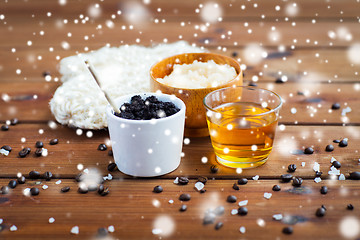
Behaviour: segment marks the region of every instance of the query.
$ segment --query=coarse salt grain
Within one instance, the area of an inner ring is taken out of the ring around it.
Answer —
[[[9,155],[9,151],[8,151],[4,149],[0,149],[0,153],[3,155],[8,156]]]
[[[17,231],[18,230],[16,226],[14,225],[13,224],[10,228],[10,231],[14,232],[12,231]]]
[[[345,174],[340,174],[339,179],[340,180],[345,180],[346,179],[344,175]]]
[[[272,197],[272,193],[265,192],[264,194],[264,198],[269,199]]]
[[[61,182],[63,181],[59,180],[54,183],[56,184],[61,184]]]
[[[242,201],[241,201],[237,204],[241,207],[242,206],[246,206],[248,204],[248,200],[244,200]]]
[[[48,185],[43,185],[42,188],[43,189],[45,190],[48,189]]]
[[[274,220],[279,221],[283,219],[283,215],[281,214],[276,214],[272,216]]]
[[[331,157],[330,163],[332,163],[337,160],[333,157]]]
[[[259,179],[259,175],[257,175],[251,178],[254,180],[258,180]]]
[[[162,232],[162,230],[157,228],[153,228],[155,229],[152,229],[152,233],[155,235],[161,234]]]
[[[0,224],[4,223],[3,222],[3,219],[0,218]]]
[[[178,179],[180,178],[176,177],[173,183],[176,184],[180,183],[178,181]]]
[[[243,226],[242,227],[241,226],[239,230],[243,235],[246,231],[246,228]]]
[[[50,217],[48,221],[50,224],[55,222],[55,220],[52,216],[51,219]]]
[[[42,156],[44,157],[48,156],[48,150],[44,148],[42,148]]]
[[[305,167],[306,163],[304,162],[302,162],[301,165],[303,167]]]
[[[320,172],[320,164],[316,162],[314,162],[313,170],[316,172]]]
[[[195,184],[195,188],[199,191],[203,189],[204,188],[204,184],[201,182],[196,182]]]
[[[175,201],[171,199],[167,202],[169,202],[169,204],[173,204],[174,202]]]
[[[74,226],[74,228],[73,226],[70,232],[71,232],[71,233],[76,235],[79,234],[79,227],[78,226]]]
[[[331,166],[330,168],[330,172],[329,170],[328,173],[330,175],[340,175],[340,170],[339,170],[333,166]]]
[[[111,226],[108,226],[108,230],[111,234],[112,233],[116,230],[115,229],[113,225],[109,225]]]
[[[237,215],[238,213],[238,209],[232,209],[231,211],[231,215]]]
[[[314,182],[318,183],[322,181],[320,177],[316,177],[314,180]]]

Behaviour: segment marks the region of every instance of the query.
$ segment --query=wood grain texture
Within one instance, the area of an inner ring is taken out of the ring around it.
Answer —
[[[184,156],[178,169],[162,177],[175,179],[176,176],[183,176],[196,177],[201,175],[217,178],[235,178],[241,176],[249,178],[258,175],[262,178],[278,178],[283,174],[287,173],[287,165],[294,163],[298,166],[297,175],[312,179],[316,177],[312,167],[316,161],[320,164],[324,179],[329,177],[327,173],[330,169],[331,165],[330,161],[332,156],[342,163],[341,172],[347,177],[351,171],[360,171],[358,147],[360,140],[360,127],[350,126],[346,127],[334,126],[287,126],[284,131],[277,130],[274,147],[267,163],[259,168],[243,170],[241,174],[236,173],[237,170],[219,166],[219,171],[216,175],[210,172],[211,165],[217,164],[209,138],[191,138],[189,144],[183,147]],[[92,139],[86,137],[86,131],[79,137],[74,129],[59,126],[55,129],[50,129],[47,124],[20,124],[12,127],[8,132],[0,131],[0,145],[11,145],[13,150],[8,157],[0,156],[0,172],[2,177],[14,177],[19,172],[27,175],[32,169],[40,172],[51,171],[57,178],[74,178],[79,172],[77,165],[81,164],[86,168],[97,168],[103,176],[108,175],[107,165],[115,160],[107,155],[107,151],[100,151],[96,149],[100,143],[109,143],[109,137],[107,131],[94,131]],[[335,144],[335,150],[330,153],[325,151],[326,145],[331,144],[333,139],[341,139],[345,137],[349,139],[349,146],[343,149]],[[43,141],[48,152],[48,157],[38,157],[34,155],[36,141]],[[18,158],[18,152],[24,147],[29,147],[33,150],[30,155],[24,158]],[[310,156],[302,154],[303,148],[312,146],[316,152]],[[112,173],[116,178],[132,178],[116,171]],[[52,146],[48,144],[51,138],[59,138],[59,144]],[[39,134],[39,129],[44,129],[44,134]],[[25,143],[20,142],[23,137],[27,139]],[[301,166],[304,161],[305,167]]]
[[[305,239],[343,239],[340,229],[340,225],[346,218],[351,217],[357,219],[360,213],[358,181],[324,181],[318,184],[305,180],[301,188],[293,188],[290,183],[280,183],[276,181],[251,181],[246,185],[240,186],[239,192],[231,188],[235,180],[209,180],[205,186],[206,192],[201,194],[194,189],[194,179],[187,186],[177,186],[170,180],[113,180],[104,184],[110,188],[110,194],[103,198],[94,192],[82,194],[77,193],[78,184],[71,180],[64,180],[59,184],[55,184],[55,180],[41,182],[38,196],[28,197],[23,195],[23,190],[28,187],[33,187],[35,182],[28,179],[27,183],[12,190],[10,194],[0,196],[1,201],[0,206],[4,229],[0,234],[1,239],[63,239],[67,238],[86,239],[94,239],[99,228],[103,227],[114,226],[116,232],[108,234],[109,239],[157,239],[162,236],[152,234],[153,229],[161,229],[165,232],[170,231],[166,239],[223,239],[226,235],[226,239],[274,239],[278,238]],[[219,230],[214,229],[214,224],[202,225],[205,212],[222,205],[226,209],[223,215],[216,217],[215,223],[222,221],[225,225]],[[238,201],[248,200],[248,216],[231,215],[230,210],[238,208]],[[316,217],[315,212],[321,205],[325,205],[327,209],[326,215],[322,218]],[[188,202],[182,202],[177,199],[181,193],[189,193],[192,199]],[[287,236],[282,233],[282,229],[287,226],[293,226],[294,232],[291,236]],[[159,194],[151,192],[156,185],[161,185],[165,191]],[[276,221],[271,218],[275,214],[282,214],[288,220]],[[227,203],[226,199],[228,195],[234,195],[238,198],[236,203]],[[279,193],[271,191],[273,184],[280,184],[282,189]],[[75,226],[79,226],[79,235],[71,235],[70,230]],[[327,186],[329,190],[325,196],[319,193],[321,186]],[[60,189],[65,186],[70,186],[71,190],[67,193],[60,193]],[[263,197],[265,192],[273,193],[272,197],[268,200]],[[181,204],[186,204],[188,209],[184,212],[179,211]],[[346,210],[346,206],[351,203],[355,206],[353,211]],[[238,231],[242,225],[247,229],[244,235]],[[18,230],[12,233],[8,230],[14,224]],[[0,185],[6,185],[9,180],[0,180]],[[51,225],[48,221],[52,217],[56,220]],[[45,190],[40,188],[44,185],[50,186]],[[263,220],[263,225],[257,224]],[[175,202],[170,205],[169,200]],[[173,231],[169,230],[173,225]]]
[[[283,84],[268,83],[264,81],[260,80],[258,84],[260,87],[272,90],[279,94],[285,102],[280,112],[280,124],[343,124],[360,124],[360,110],[357,106],[360,99],[359,93],[360,89],[359,83],[344,84],[334,83],[329,84],[313,83],[294,83],[290,82]],[[3,88],[0,91],[0,96],[5,93],[13,99],[6,103],[1,100],[0,119],[3,122],[15,117],[22,121],[31,122],[37,121],[46,122],[54,119],[49,109],[48,104],[53,94],[60,83],[54,82],[28,82],[24,81],[23,83],[2,83]],[[331,105],[338,101],[341,105],[341,109],[337,110],[331,110]],[[352,112],[346,114],[346,117],[341,115],[343,109],[349,106]],[[249,80],[243,83],[248,84]],[[33,95],[37,95],[35,100]]]

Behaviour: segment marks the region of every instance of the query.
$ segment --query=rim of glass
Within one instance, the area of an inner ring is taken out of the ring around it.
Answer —
[[[214,112],[221,112],[207,105],[205,101],[208,96],[217,92],[223,91],[228,89],[235,88],[233,89],[239,88],[255,90],[259,91],[262,90],[273,94],[278,97],[278,98],[280,102],[277,106],[269,111],[262,113],[258,114],[246,115],[245,114],[241,115],[234,114],[222,113],[220,114],[227,115],[243,117],[253,117],[265,115],[269,114],[278,110],[282,106],[283,102],[283,101],[280,95],[273,91],[262,88],[247,86],[232,86],[230,87],[222,88],[211,92],[206,95],[203,100],[203,103],[206,109],[210,110]]]

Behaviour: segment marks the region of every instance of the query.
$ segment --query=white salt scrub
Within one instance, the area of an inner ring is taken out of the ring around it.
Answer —
[[[237,74],[235,69],[228,64],[222,65],[216,64],[212,59],[207,62],[200,62],[196,60],[191,64],[174,64],[171,74],[162,78],[158,78],[157,81],[170,86],[180,88],[195,89],[200,88],[217,87],[221,85],[225,84],[235,78]]]

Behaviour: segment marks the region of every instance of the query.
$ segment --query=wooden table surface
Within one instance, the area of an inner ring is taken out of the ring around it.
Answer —
[[[129,1],[115,0],[85,1],[47,0],[2,0],[0,4],[0,124],[17,117],[20,122],[6,131],[0,131],[0,145],[10,145],[14,150],[7,156],[0,155],[0,186],[5,186],[20,173],[27,177],[30,171],[52,172],[54,176],[50,182],[43,179],[31,180],[0,196],[0,239],[99,239],[99,229],[113,227],[104,239],[360,239],[360,181],[349,179],[349,173],[360,170],[360,0],[279,1],[275,0],[254,1],[236,0],[216,1],[222,10],[221,20],[206,26],[200,14],[212,1],[185,0],[181,1],[159,0],[131,1],[145,17],[131,29],[126,19]],[[210,138],[191,138],[189,144],[183,146],[184,156],[178,169],[172,173],[156,178],[141,179],[127,176],[118,171],[111,172],[113,179],[104,183],[111,192],[105,197],[93,192],[82,194],[77,192],[78,184],[74,179],[82,170],[95,168],[104,176],[108,175],[107,165],[114,160],[106,152],[96,150],[99,144],[109,142],[107,130],[93,131],[93,137],[76,134],[76,130],[58,124],[55,129],[51,124],[55,121],[47,104],[60,84],[59,59],[81,52],[95,50],[105,45],[136,44],[137,37],[146,46],[164,41],[173,42],[181,39],[206,48],[210,51],[236,57],[242,64],[246,64],[245,85],[258,77],[258,86],[270,89],[280,94],[285,101],[273,150],[267,163],[261,167],[240,172],[219,166],[218,173],[210,173],[210,167],[216,164]],[[255,64],[247,62],[243,54],[250,43],[261,43],[269,56]],[[298,168],[293,175],[305,179],[299,189],[280,181],[280,175],[286,174],[288,164],[296,164]],[[48,151],[47,157],[35,157],[32,153],[25,158],[18,158],[18,152],[24,147],[30,147],[34,151],[36,141],[43,141]],[[203,225],[205,212],[223,205],[225,212],[216,218],[213,224]],[[328,174],[332,156],[342,164],[340,171],[347,179],[341,180]],[[231,215],[231,211],[238,208],[238,202],[247,200],[248,216]],[[209,179],[205,186],[206,192],[201,194],[193,188],[199,175]],[[187,176],[190,180],[188,185],[180,186],[172,183],[177,176]],[[320,163],[322,174],[320,183],[315,183],[314,162]],[[241,176],[249,179],[248,185],[240,185],[240,191],[231,187]],[[27,196],[25,190],[35,186],[40,188],[39,196]],[[349,139],[348,147],[340,147],[331,141],[345,138]],[[325,217],[317,217],[314,212],[323,205],[327,208]],[[190,193],[191,200],[185,203],[178,199],[181,193]],[[302,154],[303,148],[312,146],[315,151],[312,155]],[[99,16],[90,15],[89,9],[96,9],[96,3],[101,11]],[[159,184],[165,190],[158,195],[151,190]],[[227,203],[227,195],[236,195],[237,203]],[[289,80],[281,85],[275,81],[285,74]],[[283,227],[293,227],[292,235],[283,234]],[[324,147],[332,143],[335,147],[334,152],[326,152]],[[334,102],[340,103],[342,109],[330,111]],[[48,145],[51,138],[59,138],[59,145]],[[43,72],[50,72],[52,81],[45,81]],[[273,219],[273,214],[282,214],[283,218],[280,222]],[[281,192],[271,191],[274,184],[281,185]],[[319,193],[322,186],[329,187],[326,195]],[[184,213],[178,210],[184,203],[189,208]],[[60,188],[70,186],[70,192],[61,193]],[[349,106],[352,111],[343,116],[342,111]],[[264,199],[264,193],[273,193],[270,199]],[[215,227],[221,221],[224,226],[216,231]],[[347,204],[353,204],[354,210],[347,210]],[[62,42],[67,42],[70,47],[63,49]],[[114,22],[112,27],[107,26],[108,19]],[[70,233],[78,226],[79,234]],[[89,15],[89,21],[81,23]],[[52,217],[56,221],[48,223]]]

